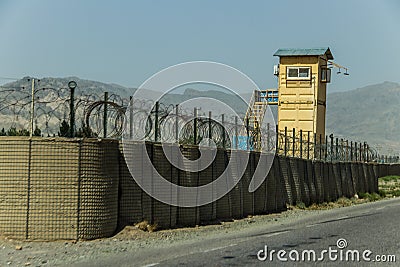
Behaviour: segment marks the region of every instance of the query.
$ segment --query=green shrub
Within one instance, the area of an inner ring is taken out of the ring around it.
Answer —
[[[386,198],[386,191],[381,189],[380,188],[378,192],[380,196],[384,198],[385,196]]]
[[[364,199],[368,197],[369,193],[361,192],[359,192],[358,195],[360,199]]]
[[[296,205],[297,208],[300,209],[306,209],[306,207],[305,203],[301,202],[297,202]]]
[[[378,194],[374,192],[375,193],[369,194],[368,200],[372,202],[372,201],[376,201],[382,198],[381,197],[379,194]]]
[[[400,189],[396,189],[398,190],[394,190],[390,192],[392,195],[392,196],[399,197],[400,195]]]

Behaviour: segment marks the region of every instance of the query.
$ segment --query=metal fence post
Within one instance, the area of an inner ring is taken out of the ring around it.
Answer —
[[[357,143],[356,141],[354,146],[355,154],[355,160],[357,163],[358,159],[357,148]]]
[[[328,153],[328,136],[325,136],[325,163],[327,161]]]
[[[295,128],[293,128],[292,133],[292,156],[295,157],[295,145],[296,141],[295,136]]]
[[[209,130],[208,134],[209,142],[209,146],[211,146],[212,132],[211,125],[212,127],[212,123],[211,121],[212,117],[212,113],[213,112],[209,111],[209,120],[208,124]]]
[[[239,117],[235,116],[235,149],[239,148],[238,147],[238,128],[237,130],[238,124],[238,118]]]
[[[338,144],[338,138],[336,138],[336,148],[335,146],[336,154],[336,158],[335,156],[336,160],[336,161],[340,161],[339,155],[338,152],[338,147],[339,149]]]
[[[287,127],[285,127],[284,138],[284,156],[287,156]]]
[[[193,127],[194,131],[193,130],[194,134],[194,139],[193,141],[195,146],[197,143],[197,109],[195,106],[194,111],[194,123]]]
[[[28,157],[28,168],[27,187],[27,194],[26,217],[25,224],[26,222],[25,229],[25,239],[29,239],[29,226],[30,212],[30,208],[31,188],[31,177],[32,157],[32,140],[33,139],[29,138]]]
[[[133,137],[133,98],[134,97],[130,96],[129,113],[129,134],[131,140]]]
[[[103,123],[103,138],[107,138],[107,116],[108,118],[107,111],[108,111],[107,108],[108,96],[108,92],[105,92],[104,95],[104,106]]]
[[[249,142],[249,119],[250,118],[246,117],[246,150],[250,150],[249,145],[250,145]]]
[[[312,158],[317,159],[317,134],[315,133],[313,133],[314,138],[313,141],[313,145],[314,145],[313,149],[314,153],[314,157]]]
[[[301,129],[300,132],[300,140],[299,138],[300,146],[300,158],[302,158],[303,143],[303,138],[302,137],[303,133]]]
[[[322,134],[320,134],[319,143],[319,153],[320,151],[319,156],[320,160],[322,160]]]
[[[340,150],[342,157],[341,156],[341,161],[344,161],[345,158],[343,146],[343,140],[341,137],[340,142]]]
[[[179,111],[179,106],[177,103],[175,106],[175,137],[176,143],[179,143],[179,117],[178,119]]]
[[[222,131],[223,131],[222,134],[222,139],[223,137],[222,143],[222,147],[225,148],[226,148],[226,136],[224,124],[225,123],[224,118],[224,114],[221,115]]]
[[[351,144],[350,147],[350,160],[352,163],[353,159],[353,141],[351,141],[350,144]]]
[[[331,143],[330,141],[331,145],[331,163],[333,161],[334,149],[334,139],[333,134],[330,135]]]
[[[156,104],[155,109],[155,139],[154,137],[155,141],[156,143],[158,140],[158,133],[159,129],[157,128],[159,128],[158,121],[159,103],[158,101],[154,104]]]

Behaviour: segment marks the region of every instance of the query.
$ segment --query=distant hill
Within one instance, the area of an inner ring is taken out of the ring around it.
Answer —
[[[387,150],[387,148],[393,148],[392,152],[390,150],[386,152],[398,154],[400,149],[400,84],[389,82],[372,85],[350,91],[328,94],[327,99],[327,119],[326,130],[328,134],[332,133],[357,141],[366,141],[371,144],[375,145],[382,146],[382,150]]]

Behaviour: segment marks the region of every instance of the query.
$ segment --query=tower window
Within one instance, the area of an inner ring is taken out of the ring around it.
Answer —
[[[292,80],[309,80],[311,77],[311,67],[287,67],[287,79]]]
[[[330,68],[322,67],[321,70],[321,82],[326,83],[330,83],[331,79],[331,70]]]

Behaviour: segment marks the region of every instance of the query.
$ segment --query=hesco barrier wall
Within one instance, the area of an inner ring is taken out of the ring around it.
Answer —
[[[118,212],[119,153],[117,141],[107,141],[68,139],[9,137],[0,137],[0,233],[20,239],[41,240],[76,239],[90,239],[113,235],[117,226]]]
[[[238,184],[225,196],[213,203],[195,208],[183,208],[166,205],[152,198],[140,189],[131,176],[125,162],[120,144],[114,140],[47,138],[0,137],[0,233],[14,238],[35,240],[82,239],[92,239],[110,236],[115,233],[118,225],[122,226],[146,220],[163,228],[190,226],[222,219],[240,218],[253,214],[263,214],[284,211],[287,204],[305,203],[306,205],[334,200],[342,196],[350,197],[359,192],[378,192],[377,177],[400,174],[400,164],[384,165],[361,163],[328,163],[276,156],[270,171],[263,183],[254,193],[248,193],[248,187],[257,164],[262,164],[259,153],[242,151],[243,156],[249,156],[249,161],[243,177],[239,177],[234,169],[230,175],[235,179],[240,179]],[[218,150],[214,162],[206,169],[198,173],[185,172],[177,169],[168,162],[159,144],[148,143],[146,147],[156,169],[166,179],[174,183],[185,186],[197,186],[213,182],[225,169],[230,159],[230,151]],[[197,158],[199,152],[195,146],[183,146],[182,151],[185,156],[192,159]],[[142,180],[152,176],[152,171],[144,168]],[[139,152],[136,157],[141,160]]]
[[[286,209],[286,204],[294,205],[301,202],[307,205],[335,200],[343,196],[350,198],[357,193],[366,192],[378,192],[378,177],[386,176],[390,173],[400,175],[400,165],[382,165],[370,163],[352,163],[346,162],[330,163],[319,161],[313,161],[295,158],[276,156],[270,171],[263,183],[254,193],[249,193],[248,188],[257,164],[262,164],[259,153],[242,151],[242,153],[250,153],[248,165],[238,184],[225,196],[213,203],[196,208],[185,208],[170,206],[153,199],[140,189],[131,176],[121,153],[120,156],[120,199],[119,204],[120,210],[119,217],[121,226],[145,220],[152,223],[156,223],[163,228],[197,225],[219,219],[242,218],[252,214],[264,214],[282,211]],[[178,170],[168,162],[163,153],[162,145],[148,143],[147,152],[157,170],[166,179],[181,186],[197,186],[208,183],[216,179],[225,169],[229,161],[230,150],[218,150],[213,164],[206,169],[198,173],[189,173]],[[182,153],[190,159],[197,159],[198,151],[194,146],[182,146]],[[151,170],[144,170],[143,178],[152,176]],[[240,179],[234,171],[230,174],[233,179]]]

